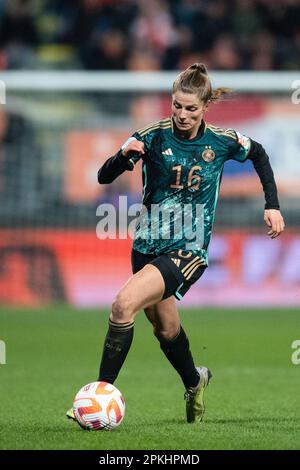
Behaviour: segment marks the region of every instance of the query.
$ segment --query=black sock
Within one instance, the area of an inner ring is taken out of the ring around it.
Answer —
[[[166,340],[162,338],[158,338],[160,342],[160,346],[165,355],[180,376],[186,388],[193,387],[197,386],[199,382],[199,375],[195,367],[193,359],[191,352],[189,348],[189,342],[187,337],[182,327],[180,327],[180,330],[177,336],[171,340]]]
[[[109,328],[105,339],[104,344],[98,380],[108,382],[113,384],[116,379],[121,368],[125,360],[131,345],[133,337],[134,326],[134,322],[120,323],[116,323],[109,320]]]

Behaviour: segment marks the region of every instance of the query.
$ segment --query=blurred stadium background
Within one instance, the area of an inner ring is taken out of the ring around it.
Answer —
[[[215,86],[230,86],[237,92],[221,104],[211,106],[206,120],[222,127],[232,127],[262,143],[269,154],[278,184],[281,205],[287,224],[286,233],[277,240],[268,240],[263,220],[264,201],[261,187],[250,162],[243,165],[228,161],[225,169],[210,256],[210,269],[184,299],[185,306],[300,306],[300,237],[299,233],[300,173],[300,106],[292,102],[293,84],[300,76],[300,5],[298,0],[177,0],[173,1],[113,0],[13,0],[0,1],[0,79],[6,84],[6,102],[0,109],[0,303],[4,305],[34,307],[63,301],[77,307],[99,307],[109,305],[118,289],[130,274],[130,240],[99,240],[96,236],[96,208],[101,203],[118,203],[118,195],[127,195],[129,204],[141,201],[141,181],[140,168],[125,174],[111,185],[99,186],[96,181],[98,168],[134,130],[170,114],[170,87],[177,71],[196,61],[206,62]]]

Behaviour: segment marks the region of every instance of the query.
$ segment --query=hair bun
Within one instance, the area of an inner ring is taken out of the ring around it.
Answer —
[[[192,64],[189,68],[191,70],[198,70],[202,73],[206,75],[208,75],[208,74],[206,66],[202,63],[196,63]]]

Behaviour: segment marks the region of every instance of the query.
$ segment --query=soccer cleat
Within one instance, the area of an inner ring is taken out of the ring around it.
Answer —
[[[76,419],[74,413],[73,408],[71,408],[67,411],[66,415],[68,419],[72,419],[72,420],[76,421]]]
[[[205,409],[204,398],[203,399],[205,389],[208,385],[212,375],[209,369],[203,366],[196,368],[199,374],[200,378],[199,383],[197,387],[190,388],[186,390],[184,397],[186,401],[186,414],[188,423],[199,423],[202,421]]]

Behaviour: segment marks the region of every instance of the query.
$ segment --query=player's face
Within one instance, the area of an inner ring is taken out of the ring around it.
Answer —
[[[178,91],[172,95],[172,116],[176,126],[181,133],[187,134],[188,138],[194,138],[197,134],[199,128],[204,114],[207,109],[208,105],[199,100],[198,96],[195,94],[185,93]]]

